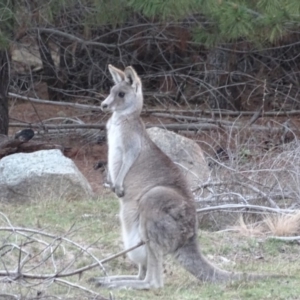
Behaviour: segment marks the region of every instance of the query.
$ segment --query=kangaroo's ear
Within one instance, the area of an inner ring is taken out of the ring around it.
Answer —
[[[135,70],[131,66],[127,66],[124,71],[125,75],[125,81],[131,85],[131,86],[137,90],[140,86],[141,88],[141,81]]]
[[[125,80],[125,73],[119,69],[109,64],[108,67],[109,71],[112,76],[114,83],[117,84]]]

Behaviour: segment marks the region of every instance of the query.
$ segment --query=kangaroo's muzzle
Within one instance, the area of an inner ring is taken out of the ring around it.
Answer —
[[[104,111],[108,109],[108,105],[106,103],[102,102],[101,105],[101,109]]]

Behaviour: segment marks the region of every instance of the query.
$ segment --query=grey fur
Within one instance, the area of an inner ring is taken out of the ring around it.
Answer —
[[[125,287],[137,289],[163,288],[163,256],[171,253],[182,266],[200,280],[213,282],[228,281],[235,279],[251,279],[260,278],[264,276],[228,272],[215,267],[204,258],[200,251],[197,239],[197,216],[193,198],[179,169],[150,139],[140,118],[143,101],[142,87],[140,79],[135,72],[132,67],[127,67],[124,72],[113,67],[108,66],[115,82],[110,94],[102,103],[102,107],[114,112],[107,125],[109,149],[108,172],[109,180],[112,188],[120,198],[120,216],[125,249],[134,246],[143,240],[146,244],[128,253],[129,258],[139,266],[139,276],[114,276],[106,278],[96,278],[92,279],[99,285],[113,287]]]

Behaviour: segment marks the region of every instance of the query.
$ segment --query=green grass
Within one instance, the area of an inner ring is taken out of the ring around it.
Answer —
[[[245,272],[283,274],[287,278],[262,280],[254,282],[235,282],[224,284],[204,284],[198,281],[174,262],[171,257],[167,257],[165,264],[165,288],[158,290],[149,291],[115,290],[111,291],[116,299],[186,299],[190,300],[195,299],[300,299],[300,283],[299,245],[295,243],[288,243],[260,238],[246,238],[231,232],[217,232],[199,231],[199,239],[203,253],[214,263],[225,269]],[[45,200],[29,204],[19,205],[1,204],[1,212],[7,216],[14,227],[19,226],[41,230],[60,236],[68,238],[84,247],[100,260],[122,250],[122,243],[118,216],[119,204],[117,199],[109,196],[105,198],[69,202],[63,201]],[[47,238],[41,235],[34,235],[35,238],[42,240],[51,246],[47,247],[38,243],[25,244],[28,238],[6,232],[0,231],[0,262],[2,271],[5,266],[12,268],[18,264],[18,259],[25,259],[25,251],[20,258],[19,252],[15,249],[7,253],[3,244],[21,245],[31,256],[23,270],[24,273],[31,266],[41,265],[30,272],[38,274],[51,273],[69,266],[69,270],[85,266],[96,261],[89,256],[66,242],[56,239]],[[37,285],[31,285],[26,281],[17,281],[13,283],[1,283],[0,296],[3,292],[12,294],[23,295],[24,299],[30,299],[40,293],[44,296],[57,296],[63,299],[93,299],[94,296],[76,288],[43,281],[30,281]],[[108,298],[110,291],[105,289],[97,288],[87,282],[88,278],[95,276],[103,276],[103,272],[98,267],[78,275],[63,279],[84,287]],[[122,256],[105,264],[106,271],[111,275],[118,274],[136,274],[136,268],[126,257]],[[0,227],[9,226],[4,217],[0,215]],[[45,263],[41,263],[46,257],[50,257]],[[49,248],[55,253],[51,257]]]

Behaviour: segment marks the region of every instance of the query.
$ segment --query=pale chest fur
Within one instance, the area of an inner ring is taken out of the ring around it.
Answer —
[[[114,116],[112,116],[107,123],[107,128],[108,150],[108,169],[110,174],[110,178],[113,184],[114,184],[122,164],[122,157],[123,153],[122,151],[123,147],[122,142],[122,125],[118,122]]]

